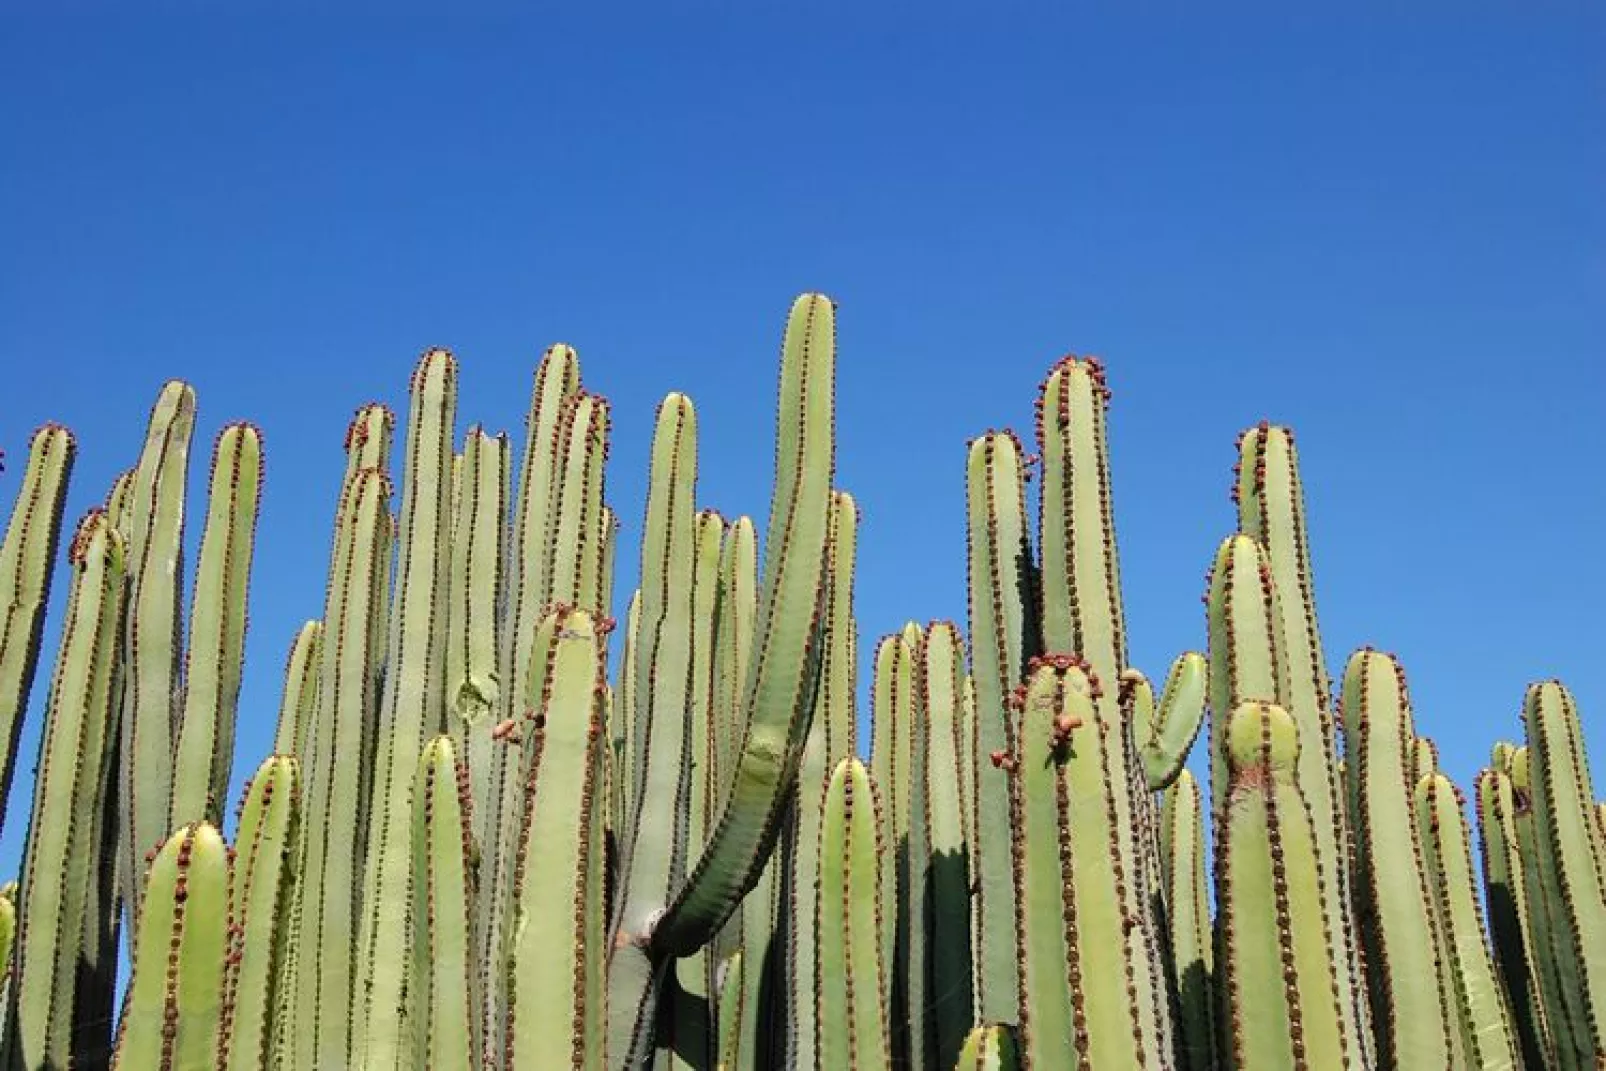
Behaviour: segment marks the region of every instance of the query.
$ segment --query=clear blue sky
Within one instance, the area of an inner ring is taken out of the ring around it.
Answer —
[[[870,16],[842,7],[702,5],[680,18],[607,10],[592,24],[487,13],[466,21],[433,17],[118,21],[103,13],[50,21],[10,15],[0,27],[8,93],[0,118],[0,365],[5,369],[0,500],[9,510],[29,430],[48,418],[72,425],[82,445],[68,518],[89,507],[136,454],[149,404],[167,376],[193,381],[201,402],[191,516],[198,519],[209,441],[223,421],[249,417],[264,428],[268,457],[235,776],[245,775],[269,749],[285,649],[298,622],[320,613],[344,427],[353,406],[376,396],[400,408],[417,353],[444,344],[463,362],[461,419],[519,431],[533,363],[551,341],[577,345],[587,385],[615,403],[609,495],[627,522],[620,603],[632,578],[653,406],[670,389],[688,392],[700,408],[704,504],[763,517],[768,503],[777,343],[790,297],[817,288],[840,300],[840,481],[864,506],[857,610],[866,644],[906,620],[965,615],[963,458],[967,438],[992,425],[1028,429],[1039,376],[1064,351],[1102,354],[1110,367],[1115,501],[1134,659],[1153,675],[1203,637],[1202,572],[1234,519],[1227,496],[1235,433],[1264,416],[1296,427],[1303,455],[1322,628],[1334,672],[1360,643],[1397,650],[1409,671],[1420,730],[1438,739],[1447,769],[1465,786],[1496,738],[1516,736],[1524,683],[1559,674],[1579,695],[1598,769],[1606,764],[1606,371],[1606,15],[1561,3],[1317,14],[1275,10],[1127,18],[1030,15],[1018,4],[981,26],[982,6],[889,4]],[[0,871],[13,871],[24,833],[43,687],[24,737]],[[53,613],[42,680],[58,642]]]

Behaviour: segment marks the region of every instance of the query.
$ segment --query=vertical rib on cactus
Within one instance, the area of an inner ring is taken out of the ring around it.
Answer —
[[[1256,700],[1280,704],[1288,689],[1288,671],[1282,648],[1281,610],[1269,563],[1262,545],[1245,535],[1232,535],[1220,544],[1212,568],[1206,600],[1209,637],[1211,730],[1210,745],[1213,815],[1220,818],[1230,780],[1226,767],[1225,726],[1232,711],[1245,701]]]
[[[303,879],[297,890],[300,951],[295,960],[295,1017],[288,1033],[294,1044],[293,1068],[304,1071],[349,1065],[353,1014],[354,964],[360,920],[367,782],[378,709],[375,647],[380,641],[374,625],[384,592],[390,482],[379,469],[360,469],[343,490],[325,608],[319,708],[308,745],[306,810],[302,829]]]
[[[216,1066],[220,1055],[220,1029],[228,943],[229,912],[227,847],[218,831],[208,823],[195,823],[176,830],[156,854],[146,881],[147,894],[138,924],[134,964],[112,1067],[124,1071],[182,1071]]]
[[[260,499],[263,463],[260,431],[248,424],[233,424],[221,431],[214,449],[207,514],[193,593],[184,675],[182,708],[174,749],[169,828],[196,821],[220,824],[233,761],[235,723],[242,674],[247,617],[247,597]]]
[[[872,746],[870,772],[879,790],[885,851],[882,856],[881,899],[887,913],[882,956],[887,966],[889,1017],[893,1030],[893,1059],[905,1063],[903,1029],[910,1016],[907,988],[907,963],[909,918],[903,888],[906,883],[906,852],[907,816],[912,794],[908,771],[910,722],[915,718],[914,648],[906,631],[882,637],[876,648],[872,686]]]
[[[718,1071],[737,1071],[752,1061],[744,1063],[743,1036],[739,1026],[742,1021],[744,992],[743,977],[743,954],[739,948],[718,968],[715,987],[718,994],[718,1010],[715,1018],[718,1030]]]
[[[1586,1066],[1606,1059],[1606,839],[1596,821],[1591,777],[1574,699],[1558,681],[1548,681],[1530,686],[1524,701],[1524,719],[1528,736],[1529,776],[1539,858],[1554,874],[1551,922],[1553,945],[1564,987],[1580,1013],[1572,1016],[1571,1040],[1579,1061]]]
[[[125,600],[126,545],[102,513],[94,510],[80,522],[68,552],[74,576],[45,716],[34,785],[33,804],[23,863],[5,1066],[15,1068],[68,1067],[77,969],[84,942],[87,890],[94,872],[111,864],[103,858],[96,817],[105,799],[115,724],[113,706]]]
[[[1016,1071],[1021,1065],[1019,1052],[1013,1031],[1006,1025],[983,1025],[974,1028],[966,1035],[961,1053],[953,1066],[955,1071]]]
[[[448,557],[452,526],[450,507],[452,447],[457,395],[457,364],[449,352],[434,348],[420,357],[410,384],[411,402],[405,448],[394,605],[389,617],[380,728],[376,736],[371,794],[366,803],[371,823],[364,867],[364,921],[358,933],[357,999],[353,1040],[353,1065],[378,1071],[405,1063],[404,972],[397,970],[388,953],[395,934],[404,930],[409,909],[410,849],[415,838],[412,800],[425,740],[444,730]]]
[[[406,998],[408,1009],[391,1058],[423,1071],[440,1068],[471,1068],[480,1054],[478,976],[473,935],[475,878],[467,770],[457,761],[451,737],[441,734],[423,748],[416,772],[417,783],[411,797],[411,876],[408,890],[412,903],[403,923],[410,927],[411,952],[405,972],[391,962],[387,968],[408,978],[399,995]]]
[[[316,714],[318,698],[318,680],[323,632],[322,621],[306,621],[297,632],[287,657],[284,685],[274,744],[275,754],[305,757],[308,744],[308,734]]]
[[[835,309],[826,297],[808,293],[793,303],[782,348],[775,484],[767,533],[766,561],[744,702],[744,735],[724,809],[705,850],[651,935],[655,954],[681,955],[709,940],[756,881],[772,849],[790,796],[812,716],[825,646],[828,534],[835,455]]]
[[[825,794],[821,826],[819,906],[816,982],[816,1048],[819,1068],[849,1068],[878,1071],[892,1067],[885,994],[886,965],[882,957],[881,845],[878,830],[883,827],[872,780],[861,762],[851,756],[838,763]]]
[[[1262,544],[1277,591],[1281,656],[1286,665],[1286,691],[1280,693],[1281,703],[1298,725],[1301,743],[1298,782],[1310,809],[1318,842],[1317,862],[1325,891],[1327,933],[1332,937],[1347,1047],[1370,1055],[1371,1032],[1354,926],[1349,870],[1344,864],[1349,836],[1336,757],[1335,719],[1331,704],[1331,688],[1318,628],[1303,495],[1293,432],[1288,429],[1263,423],[1240,436],[1233,497],[1238,506],[1239,529]]]
[[[527,700],[533,716],[522,727],[531,759],[523,795],[523,813],[515,863],[506,947],[498,961],[505,964],[506,1018],[500,1065],[511,1071],[543,1071],[562,1066],[596,1071],[605,1065],[606,907],[604,900],[604,802],[598,795],[604,744],[599,703],[603,671],[602,639],[591,616],[582,610],[557,609],[544,620],[537,634],[542,672]]]
[[[144,447],[129,495],[128,550],[129,590],[125,640],[119,781],[122,896],[131,923],[138,920],[146,852],[167,836],[174,722],[174,699],[179,693],[179,653],[184,495],[195,410],[195,392],[186,384],[174,380],[164,386],[152,410]]]
[[[1427,773],[1416,782],[1414,802],[1418,835],[1423,844],[1443,953],[1446,957],[1455,1013],[1469,1068],[1506,1071],[1517,1066],[1516,1041],[1505,1002],[1484,937],[1485,930],[1473,874],[1468,833],[1459,792],[1443,773]]]
[[[276,1066],[282,972],[289,941],[288,924],[296,879],[295,845],[300,815],[300,766],[295,756],[275,755],[264,761],[248,783],[241,806],[233,863],[230,873],[230,951],[222,1035],[226,1056],[219,1064],[228,1071],[261,1071]]]
[[[1386,1067],[1451,1068],[1453,1020],[1439,972],[1436,933],[1420,841],[1410,820],[1413,753],[1412,719],[1402,671],[1392,657],[1364,649],[1351,657],[1344,678],[1341,705],[1347,749],[1347,794],[1353,840],[1354,886],[1368,978],[1378,1061]]]
[[[612,778],[610,827],[621,841],[633,813],[637,769],[635,761],[636,713],[636,658],[639,647],[641,592],[639,588],[634,591],[628,604],[613,711],[613,745],[616,756],[617,775]]]
[[[1224,742],[1231,779],[1218,836],[1222,993],[1230,1023],[1226,1033],[1231,1066],[1248,1071],[1266,1068],[1326,1069],[1366,1067],[1364,1055],[1350,1048],[1344,1033],[1337,971],[1325,926],[1324,888],[1316,861],[1317,841],[1309,809],[1297,784],[1299,733],[1293,718],[1279,706],[1253,700],[1240,705],[1229,718]]]
[[[916,708],[925,711],[925,751],[914,756],[925,772],[914,776],[920,793],[914,826],[919,829],[926,865],[911,872],[911,903],[925,906],[925,922],[913,969],[919,971],[923,986],[919,1004],[927,1008],[926,1035],[918,1047],[926,1063],[948,1068],[957,1059],[969,1024],[973,1023],[972,946],[970,927],[971,849],[965,829],[963,787],[973,772],[963,764],[961,746],[964,700],[964,644],[955,624],[937,621],[928,627],[919,660],[921,698]],[[911,1004],[917,998],[911,985]]]
[[[832,496],[827,614],[828,644],[815,701],[816,707],[798,774],[795,805],[787,828],[782,913],[785,986],[787,1067],[812,1068],[817,1065],[814,998],[815,988],[820,826],[825,789],[835,765],[855,752],[857,640],[853,603],[858,508],[851,495],[837,490]],[[739,684],[732,692],[739,701]]]
[[[580,393],[566,400],[557,431],[558,453],[552,503],[553,512],[547,538],[545,571],[548,602],[574,605],[605,614],[609,607],[597,605],[603,572],[602,501],[604,490],[604,462],[608,452],[609,412],[607,401],[595,395]]]
[[[970,444],[967,469],[969,628],[976,707],[974,744],[973,828],[1000,831],[1008,826],[1010,811],[1009,781],[982,762],[987,757],[1014,753],[1013,725],[1005,703],[1021,679],[1026,659],[1037,651],[1036,582],[1025,516],[1025,461],[1019,440],[1011,432],[989,432]],[[979,997],[978,1017],[987,1021],[1013,1023],[1018,1012],[1014,887],[1010,879],[1009,846],[1001,836],[978,836],[977,872],[979,877],[974,904],[978,967],[975,986]]]
[[[20,490],[0,548],[0,801],[8,798],[14,769],[16,746],[37,667],[41,634],[59,538],[66,493],[77,448],[70,430],[48,423],[33,434]],[[0,803],[0,830],[4,827],[5,807]]]
[[[1212,926],[1207,895],[1206,856],[1201,793],[1192,773],[1184,768],[1164,793],[1160,819],[1160,883],[1163,893],[1168,930],[1169,962],[1178,1004],[1176,1050],[1178,1071],[1212,1071],[1216,1066],[1216,1029]]]
[[[1206,657],[1196,652],[1185,652],[1172,663],[1158,706],[1154,701],[1152,690],[1145,679],[1140,683],[1144,701],[1127,704],[1133,723],[1133,732],[1149,791],[1163,791],[1179,776],[1203,721],[1207,702],[1209,667]],[[1131,670],[1121,675],[1122,689],[1128,688]]]

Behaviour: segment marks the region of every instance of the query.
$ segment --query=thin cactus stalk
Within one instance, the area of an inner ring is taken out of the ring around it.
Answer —
[[[887,965],[889,1017],[894,1029],[893,1049],[895,1061],[906,1061],[904,1026],[910,1014],[908,986],[909,916],[906,896],[908,811],[912,797],[909,761],[911,724],[915,718],[915,647],[921,639],[907,630],[882,637],[876,648],[872,686],[872,747],[870,771],[880,793],[883,842],[887,848],[882,857],[881,899],[887,913],[882,956]]]
[[[17,882],[12,881],[0,886],[0,1039],[6,1038],[11,1008],[11,992],[13,983],[12,958],[17,925],[17,903],[19,887]]]
[[[1159,823],[1160,845],[1160,885],[1164,900],[1172,984],[1177,996],[1176,1060],[1179,1071],[1212,1071],[1216,1066],[1216,1018],[1214,952],[1207,886],[1207,864],[1201,793],[1192,773],[1184,768],[1164,792]]]
[[[142,453],[129,491],[127,528],[129,587],[124,660],[126,664],[122,704],[119,783],[122,896],[131,925],[138,919],[146,852],[168,836],[176,696],[180,694],[181,581],[185,486],[195,413],[195,393],[188,385],[174,380],[164,386],[153,408]]]
[[[741,1028],[745,990],[743,980],[743,952],[738,948],[718,969],[715,988],[719,998],[716,1019],[718,1034],[718,1059],[717,1068],[721,1071],[737,1071],[752,1061],[744,1063],[743,1034]]]
[[[1244,701],[1261,701],[1280,705],[1288,690],[1288,671],[1282,648],[1281,609],[1265,549],[1256,540],[1242,534],[1230,536],[1219,545],[1209,577],[1206,597],[1210,660],[1210,706],[1212,715],[1209,741],[1213,816],[1220,819],[1230,785],[1225,740],[1228,716]]]
[[[1020,1053],[1012,1029],[1007,1026],[993,1024],[974,1027],[966,1036],[959,1057],[953,1065],[954,1071],[1017,1071],[1022,1066]]]
[[[426,740],[443,731],[448,612],[451,467],[458,373],[455,359],[446,350],[434,349],[421,356],[411,379],[411,402],[405,448],[394,599],[389,621],[379,728],[375,741],[371,793],[367,806],[371,824],[365,862],[363,922],[359,931],[352,1047],[354,1066],[380,1071],[406,1064],[404,972],[396,970],[387,953],[394,935],[405,927],[409,906],[415,819],[412,797]]]
[[[1349,870],[1344,864],[1349,834],[1336,758],[1335,716],[1331,706],[1331,685],[1319,636],[1302,485],[1293,431],[1264,422],[1239,437],[1233,496],[1238,508],[1240,530],[1261,543],[1279,597],[1277,605],[1281,657],[1286,663],[1286,690],[1279,693],[1281,703],[1298,725],[1301,744],[1298,778],[1300,790],[1310,808],[1318,842],[1317,863],[1327,891],[1325,929],[1333,943],[1347,1048],[1371,1056],[1371,1030],[1354,924]]]
[[[603,638],[594,618],[582,610],[560,609],[548,615],[536,635],[541,673],[528,700],[533,715],[521,730],[529,736],[521,743],[529,756],[505,950],[497,961],[505,964],[506,1028],[500,1043],[501,1065],[512,1071],[540,1071],[561,1066],[597,1071],[606,1066],[604,847],[604,812],[599,794],[604,744],[600,703],[603,674]]]
[[[740,908],[743,960],[743,983],[742,1011],[738,1029],[742,1036],[742,1050],[749,1054],[750,1066],[775,1066],[779,1063],[774,1054],[785,1042],[771,1031],[771,1025],[780,1011],[773,992],[781,946],[776,926],[777,904],[776,856],[771,857],[752,888],[741,901]]]
[[[197,823],[178,828],[156,854],[150,866],[135,944],[133,972],[120,1022],[118,1044],[112,1064],[114,1071],[196,1071],[217,1066],[223,1048],[221,1027],[226,963],[229,957],[229,863],[224,839],[210,823]]]
[[[973,756],[972,827],[978,831],[1007,829],[1011,818],[1009,780],[990,770],[984,760],[1014,754],[1014,728],[1005,704],[1024,674],[1026,659],[1037,651],[1036,580],[1026,521],[1024,451],[1013,432],[989,432],[970,444],[967,469],[969,628],[975,697]],[[1015,1023],[1019,1005],[1015,927],[1015,888],[1011,878],[1010,848],[1004,837],[990,836],[976,838],[978,883],[973,905],[978,968],[975,981],[979,1018],[989,1022]]]
[[[172,828],[200,820],[220,825],[233,762],[235,725],[242,674],[247,616],[247,600],[263,474],[261,433],[250,424],[233,424],[221,431],[214,448],[207,513],[191,606],[181,714],[177,726],[168,826]]]
[[[1454,1009],[1468,1068],[1507,1071],[1518,1066],[1516,1038],[1485,937],[1485,929],[1475,883],[1468,832],[1461,795],[1444,773],[1428,772],[1417,781],[1414,793],[1415,817],[1430,880],[1433,903],[1441,937],[1442,953],[1447,959]]]
[[[287,656],[284,687],[274,744],[275,754],[300,756],[306,755],[309,731],[316,716],[323,630],[322,621],[307,621],[297,632]]]
[[[1173,662],[1158,704],[1146,679],[1130,669],[1121,675],[1122,691],[1132,690],[1125,704],[1142,764],[1147,788],[1154,792],[1163,791],[1179,776],[1204,719],[1207,703],[1209,669],[1206,657],[1196,652],[1185,652]]]
[[[1349,1047],[1344,1031],[1337,969],[1323,922],[1325,893],[1316,859],[1318,845],[1310,811],[1297,784],[1300,732],[1291,715],[1276,705],[1252,701],[1240,705],[1230,716],[1224,741],[1231,780],[1223,823],[1218,826],[1218,901],[1221,905],[1221,985],[1228,1021],[1226,1037],[1230,1066],[1248,1071],[1264,1068],[1360,1068],[1366,1066],[1363,1054]]]
[[[294,851],[300,817],[300,764],[294,756],[274,755],[263,762],[246,787],[237,824],[236,847],[230,873],[230,905],[229,950],[221,1041],[226,1055],[219,1066],[227,1071],[263,1071],[276,1066],[282,999],[280,989],[289,942],[288,921],[293,903],[297,857]]]
[[[68,551],[74,578],[51,686],[34,785],[34,801],[23,862],[5,1066],[28,1069],[70,1066],[78,962],[86,941],[86,903],[92,875],[106,867],[97,818],[104,804],[116,722],[113,708],[126,590],[126,543],[98,509],[81,520]]]
[[[457,759],[451,737],[441,734],[423,748],[416,773],[417,782],[411,795],[412,827],[409,927],[412,948],[405,973],[407,981],[402,993],[408,1008],[393,1056],[420,1071],[472,1066],[481,1049],[474,922],[475,871],[467,771]]]
[[[871,777],[861,762],[851,756],[837,765],[825,793],[821,826],[819,915],[817,924],[816,1035],[817,1069],[846,1068],[880,1071],[891,1068],[890,1033],[885,1000],[887,966],[882,955],[883,905],[880,898],[882,845],[879,832],[884,826]]]
[[[70,430],[48,423],[33,434],[22,482],[0,550],[0,801],[8,799],[15,765],[15,752],[38,663],[41,635],[59,541],[66,493],[76,454],[76,444]],[[0,802],[0,830],[4,828],[5,808]]]
[[[1366,649],[1351,657],[1344,678],[1341,706],[1348,754],[1346,772],[1356,890],[1379,1063],[1387,1067],[1453,1068],[1454,1020],[1440,972],[1436,921],[1429,898],[1428,878],[1416,826],[1411,820],[1414,757],[1412,717],[1401,668],[1392,657]]]

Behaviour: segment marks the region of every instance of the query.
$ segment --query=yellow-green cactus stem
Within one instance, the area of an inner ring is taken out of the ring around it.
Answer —
[[[119,1025],[119,1038],[112,1064],[114,1071],[184,1071],[217,1067],[222,1050],[221,1024],[226,966],[229,958],[228,848],[214,826],[198,822],[176,830],[156,854],[146,881],[146,895],[134,943],[133,971]]]
[[[189,385],[173,380],[162,388],[152,411],[141,456],[128,494],[127,529],[129,589],[125,641],[118,790],[121,892],[131,927],[138,920],[146,853],[168,835],[175,716],[174,697],[180,694],[181,574],[185,486],[195,414],[195,393]]]
[[[743,953],[738,949],[718,968],[715,987],[718,994],[718,1009],[716,1017],[718,1032],[718,1071],[738,1071],[752,1061],[744,1062],[742,1045],[743,1033],[740,1028],[744,995],[743,972]]]
[[[1251,1071],[1262,1068],[1293,1069],[1360,1068],[1366,1066],[1362,1054],[1349,1048],[1344,1034],[1336,968],[1324,927],[1324,891],[1316,861],[1317,843],[1308,808],[1296,782],[1300,734],[1291,716],[1279,706],[1253,701],[1240,705],[1230,717],[1224,742],[1231,779],[1222,826],[1218,827],[1218,903],[1222,905],[1220,966],[1229,1059],[1233,1067]]]
[[[274,744],[275,754],[305,756],[308,742],[308,734],[316,714],[318,699],[318,676],[322,655],[323,624],[319,621],[307,621],[301,626],[292,642],[286,661],[285,679]]]
[[[633,812],[632,808],[635,795],[635,765],[634,756],[635,726],[636,655],[639,645],[641,606],[641,593],[639,588],[633,592],[627,607],[623,641],[620,649],[618,678],[614,696],[612,746],[614,750],[616,775],[612,779],[610,828],[616,840],[616,849]]]
[[[487,1061],[512,1071],[542,1071],[562,1067],[597,1071],[606,1066],[606,926],[604,894],[604,802],[599,791],[605,743],[602,723],[603,639],[593,615],[565,607],[545,617],[535,639],[540,674],[528,699],[531,716],[519,726],[530,761],[523,793],[523,812],[514,870],[506,944],[501,959],[506,996],[505,1033],[500,1039],[500,1061]]]
[[[1211,730],[1210,735],[1212,808],[1219,818],[1230,780],[1226,766],[1226,721],[1239,704],[1253,700],[1280,704],[1288,689],[1288,671],[1282,649],[1280,603],[1263,546],[1245,535],[1232,535],[1220,543],[1212,567],[1206,599],[1209,637]]]
[[[1417,781],[1414,792],[1415,817],[1430,880],[1434,908],[1442,939],[1442,952],[1447,958],[1455,1013],[1468,1068],[1492,1071],[1506,1071],[1519,1066],[1515,1035],[1485,938],[1485,929],[1472,870],[1469,836],[1460,793],[1443,773],[1428,772]]]
[[[214,448],[207,513],[191,606],[181,709],[173,751],[173,777],[168,824],[172,829],[196,820],[220,824],[233,763],[235,726],[244,656],[248,593],[263,472],[261,432],[249,424],[233,424],[221,431]]]
[[[396,534],[397,560],[385,647],[384,687],[379,716],[383,731],[375,734],[372,782],[366,805],[370,827],[363,868],[362,920],[358,934],[358,960],[354,967],[353,1066],[382,1071],[406,1064],[405,973],[396,969],[387,951],[408,917],[415,818],[412,800],[425,740],[443,730],[448,610],[452,446],[457,400],[458,364],[448,351],[434,348],[421,355],[410,381],[410,407],[404,450],[402,492]]]
[[[15,762],[15,752],[38,663],[41,635],[59,539],[66,493],[76,453],[76,443],[69,429],[48,423],[33,434],[22,482],[0,549],[0,801],[8,799]],[[0,803],[0,828],[4,827],[4,806]]]
[[[906,1060],[904,1026],[911,1014],[908,999],[909,904],[906,897],[908,860],[907,850],[908,814],[912,800],[909,770],[911,726],[916,717],[915,650],[921,639],[907,630],[883,637],[876,648],[872,686],[872,734],[871,775],[881,793],[884,846],[881,898],[887,913],[882,956],[888,967],[889,1020],[894,1028],[894,1060]]]
[[[5,1067],[29,1069],[70,1066],[78,962],[94,934],[85,932],[92,875],[111,867],[104,853],[98,817],[107,797],[115,722],[113,708],[126,590],[126,544],[98,509],[81,520],[67,554],[72,567],[72,587],[46,709],[21,878],[18,928],[12,962],[12,997]]]
[[[891,1068],[890,1035],[885,996],[887,966],[882,956],[881,843],[879,831],[883,827],[873,783],[861,761],[850,757],[837,764],[825,793],[821,826],[819,905],[815,980],[817,1069],[850,1068],[866,1071],[884,1071]]]
[[[1160,818],[1160,881],[1168,930],[1169,961],[1178,1009],[1176,1048],[1178,1071],[1212,1071],[1216,1066],[1216,1039],[1213,940],[1207,882],[1207,866],[1202,803],[1199,787],[1191,772],[1184,768],[1164,793]]]
[[[975,694],[973,757],[972,828],[1004,830],[1010,821],[1010,782],[989,763],[989,758],[1014,753],[1013,724],[1005,705],[1022,678],[1026,661],[1038,648],[1036,576],[1028,535],[1025,500],[1025,457],[1019,439],[1011,432],[990,431],[970,443],[967,464],[967,521],[970,655]],[[1010,847],[1003,836],[977,837],[977,886],[973,904],[977,964],[975,983],[980,1019],[1013,1024],[1019,1004],[1015,926],[1015,888],[1011,878]]]
[[[404,923],[410,926],[411,952],[405,972],[407,983],[400,990],[409,1006],[393,1057],[420,1071],[473,1066],[482,1049],[478,1035],[480,1003],[476,992],[480,971],[474,960],[473,907],[476,875],[466,768],[457,760],[451,736],[440,735],[422,749],[412,803],[410,909]]]
[[[975,1027],[968,1032],[957,1060],[952,1065],[955,1071],[1017,1071],[1021,1066],[1021,1059],[1013,1031],[1009,1026],[990,1024]]]
[[[298,833],[301,791],[298,759],[288,755],[275,755],[264,761],[247,784],[240,811],[234,858],[230,871],[230,950],[222,1034],[227,1058],[219,1063],[228,1071],[266,1071],[276,1065],[282,1002],[279,990],[290,937],[288,923],[292,907],[297,857],[293,849]]]
[[[0,886],[0,1040],[7,1035],[11,1006],[11,995],[13,982],[12,955],[17,923],[16,909],[19,887],[15,880]]]
[[[1354,883],[1368,981],[1378,1062],[1386,1067],[1452,1069],[1458,1036],[1440,962],[1437,931],[1420,837],[1411,820],[1415,755],[1412,716],[1401,667],[1393,657],[1366,648],[1351,656],[1344,677],[1341,704],[1348,760],[1346,768],[1348,806],[1353,839]]]
[[[1204,719],[1207,702],[1209,667],[1205,655],[1186,651],[1174,661],[1158,704],[1147,680],[1131,670],[1124,671],[1120,677],[1123,690],[1132,690],[1126,705],[1133,724],[1133,731],[1148,790],[1162,792],[1179,776]]]
[[[606,614],[608,607],[599,604],[604,566],[603,516],[604,464],[607,456],[610,422],[608,402],[599,396],[582,392],[566,400],[557,429],[558,457],[554,480],[551,518],[546,546],[545,585],[549,603],[576,605],[596,613]]]

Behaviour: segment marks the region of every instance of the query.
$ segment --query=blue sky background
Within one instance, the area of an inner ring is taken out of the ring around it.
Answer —
[[[1037,381],[1062,352],[1099,353],[1109,364],[1115,501],[1133,657],[1151,675],[1203,640],[1202,573],[1235,519],[1227,495],[1236,432],[1263,417],[1293,425],[1302,449],[1321,622],[1332,671],[1363,642],[1398,651],[1410,675],[1420,731],[1437,738],[1446,768],[1465,786],[1496,739],[1515,736],[1524,684],[1559,674],[1578,694],[1598,769],[1606,763],[1606,501],[1600,467],[1606,455],[1606,17],[1598,5],[1463,5],[1405,15],[1349,4],[1343,14],[1260,10],[1122,17],[944,5],[841,9],[707,4],[675,17],[609,9],[591,22],[483,11],[469,18],[197,17],[120,21],[104,11],[49,21],[8,11],[0,38],[9,89],[0,116],[0,347],[4,509],[16,493],[29,431],[48,418],[73,426],[81,443],[68,524],[136,457],[149,405],[166,377],[189,379],[200,395],[190,539],[197,544],[210,439],[225,421],[249,417],[264,429],[268,458],[235,768],[237,784],[270,749],[286,648],[299,622],[320,613],[346,418],[371,397],[405,410],[406,379],[425,346],[448,345],[462,361],[461,420],[519,432],[536,357],[558,339],[578,346],[586,384],[615,406],[608,494],[626,522],[619,605],[633,582],[653,407],[667,390],[687,391],[700,410],[702,502],[731,513],[767,514],[778,338],[790,298],[816,288],[840,301],[839,480],[863,505],[858,613],[865,646],[904,621],[965,615],[964,443],[989,425],[1029,429]],[[0,851],[0,873],[15,871],[26,824],[44,688],[57,642],[63,571]]]

